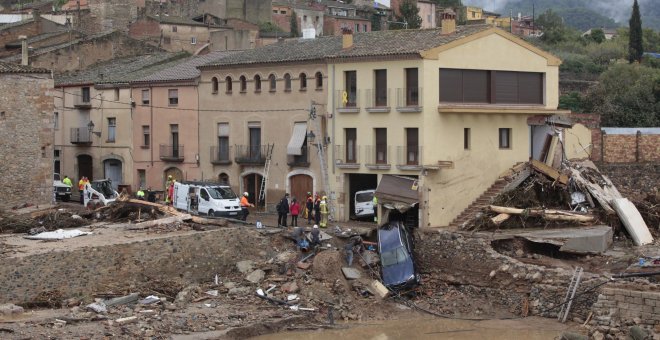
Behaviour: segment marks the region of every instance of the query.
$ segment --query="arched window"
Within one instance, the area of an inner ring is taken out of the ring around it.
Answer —
[[[317,72],[315,75],[316,85],[316,89],[322,89],[323,87],[323,76],[321,72]]]
[[[218,92],[218,79],[217,77],[213,77],[211,81],[212,83],[212,92],[213,94],[217,94]]]
[[[239,78],[240,82],[240,92],[242,93],[246,92],[247,88],[247,81],[245,76],[242,76]]]
[[[301,91],[305,91],[307,87],[307,80],[306,75],[305,73],[301,73],[299,76],[300,82],[300,89]]]
[[[228,75],[225,79],[226,85],[226,93],[231,93],[232,91],[232,78],[229,76]]]
[[[221,185],[230,185],[229,176],[228,174],[224,173],[220,173],[218,177],[218,180]]]
[[[270,74],[269,77],[270,90],[271,92],[275,92],[276,90],[276,77],[274,74]]]
[[[255,75],[254,78],[255,88],[255,92],[261,92],[261,79],[260,75]]]
[[[284,76],[285,83],[285,87],[284,90],[288,92],[289,91],[291,91],[291,78],[290,74],[286,73]]]

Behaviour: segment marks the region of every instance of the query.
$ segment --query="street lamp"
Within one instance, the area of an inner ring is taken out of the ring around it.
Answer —
[[[101,132],[99,131],[95,132],[94,130],[95,124],[90,119],[90,121],[87,125],[89,133],[90,139],[92,134],[96,134],[99,138],[101,136]]]
[[[316,137],[313,131],[311,130],[307,133],[306,137],[309,144],[314,144],[315,138]]]

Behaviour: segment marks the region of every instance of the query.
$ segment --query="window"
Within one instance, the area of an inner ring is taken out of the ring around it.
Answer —
[[[269,83],[270,87],[269,91],[271,92],[275,92],[276,90],[276,77],[274,74],[270,74],[272,75],[269,75]]]
[[[116,136],[116,118],[109,118],[107,119],[108,123],[108,136],[107,141],[110,142],[115,142]]]
[[[355,33],[360,32],[360,26],[359,24],[355,24],[355,32],[357,32]]]
[[[91,98],[90,88],[88,87],[82,87],[81,91],[82,101],[83,102],[87,103],[90,102]]]
[[[191,37],[191,45],[195,45],[197,42],[197,41],[196,37]]]
[[[279,10],[275,9],[273,10],[272,10],[274,14],[277,14],[279,12],[277,11]]]
[[[384,107],[388,106],[387,95],[387,71],[383,69],[374,71],[375,85],[375,89],[374,94],[375,98],[375,107]]]
[[[59,128],[59,112],[54,112],[53,117],[53,125],[55,130],[58,130]]]
[[[119,101],[120,97],[120,90],[119,88],[115,88],[114,91],[114,99],[115,101]]]
[[[291,91],[291,78],[290,74],[287,73],[284,75],[285,85],[284,91],[287,92]]]
[[[471,146],[471,129],[469,128],[464,128],[464,148],[465,150],[469,150]]]
[[[178,124],[171,124],[170,127],[170,139],[172,150],[172,155],[171,153],[172,158],[179,158],[179,149],[180,151],[179,144],[179,139]]]
[[[405,78],[406,86],[405,91],[405,106],[419,106],[419,93],[420,91],[418,85],[418,68],[405,68]]]
[[[138,184],[140,188],[145,188],[146,186],[146,170],[144,169],[138,169],[138,176],[139,182]]]
[[[255,75],[254,78],[255,88],[255,92],[261,92],[261,79],[260,75]]]
[[[212,92],[213,94],[217,94],[218,92],[218,81],[217,77],[213,77],[211,81],[212,85]]]
[[[315,75],[316,89],[319,90],[323,88],[323,76],[321,72],[317,72]]]
[[[229,76],[228,75],[225,79],[226,91],[227,94],[231,94],[232,92],[232,86],[233,86],[232,82],[232,78]]]
[[[287,14],[286,10],[282,10],[281,9],[280,14]]]
[[[218,177],[220,185],[230,185],[229,176],[228,174],[224,173],[220,173]]]
[[[495,98],[498,103],[527,104],[543,104],[543,77],[542,73],[521,72],[508,72],[499,71],[494,72],[495,80]]]
[[[143,125],[142,127],[143,139],[143,145],[142,143],[143,148],[148,148],[150,145],[150,126],[146,125]]]
[[[240,91],[241,93],[245,93],[247,89],[247,81],[245,76],[240,76],[239,81]]]
[[[511,147],[511,128],[499,128],[499,148],[502,149],[510,149]]]
[[[174,106],[178,105],[178,90],[176,89],[169,89],[168,92],[169,105]]]
[[[475,70],[445,69],[440,69],[440,102],[459,103],[493,103],[516,104],[543,104],[543,73]]]
[[[367,32],[368,31],[368,27],[367,24],[363,24],[363,32]]]
[[[163,43],[167,45],[171,44],[171,38],[169,37],[164,37],[163,39]]]
[[[357,150],[356,139],[357,137],[356,128],[345,128],[346,147],[345,162],[348,163],[357,163]]]
[[[142,93],[142,105],[149,105],[150,103],[150,93],[148,89],[146,89],[141,91]]]
[[[200,197],[204,200],[208,201],[210,197],[206,189],[202,188],[200,191]]]
[[[306,75],[305,73],[301,73],[299,76],[300,82],[300,89],[301,91],[305,91],[307,88],[307,80]]]
[[[357,107],[357,84],[356,71],[345,71],[345,91],[347,94],[347,100],[346,107]]]
[[[307,21],[307,17],[305,14],[303,17],[303,22],[306,22]]]
[[[177,32],[177,26],[172,26],[172,32]]]
[[[375,136],[375,145],[376,143],[375,152],[376,150],[375,157],[375,164],[387,164],[387,128],[374,128]]]
[[[229,161],[229,123],[218,123],[218,144],[217,159],[220,161]]]
[[[406,160],[405,165],[419,165],[419,149],[418,128],[405,128],[406,138]]]

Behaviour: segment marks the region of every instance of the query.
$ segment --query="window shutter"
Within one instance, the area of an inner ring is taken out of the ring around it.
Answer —
[[[439,93],[440,102],[463,102],[462,83],[463,83],[462,74],[462,70],[450,69],[440,69],[440,74],[439,76],[440,82],[439,86],[440,94]]]
[[[515,72],[507,72],[497,71],[495,75],[496,78],[495,83],[495,95],[497,103],[518,103],[518,74]]]

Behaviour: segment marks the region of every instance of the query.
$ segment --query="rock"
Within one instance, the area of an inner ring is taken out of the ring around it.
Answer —
[[[510,268],[511,267],[507,264],[508,265],[504,265],[500,267],[500,271],[505,272],[507,272]]]
[[[497,271],[496,270],[492,270],[489,275],[490,278],[492,278],[496,275]]]
[[[515,255],[518,257],[522,257],[524,254],[523,250],[519,249],[515,251]]]
[[[296,265],[298,269],[306,270],[310,268],[312,264],[310,263],[298,261]]]
[[[641,324],[642,322],[641,318],[637,317],[635,317],[634,319],[633,317],[633,322],[637,325]]]
[[[200,288],[198,284],[193,284],[188,286],[187,286],[178,293],[175,300],[178,302],[187,302],[191,301],[193,296],[193,292],[199,293],[200,292]]]
[[[63,304],[67,307],[71,308],[72,307],[80,305],[80,300],[76,298],[70,298],[66,300],[65,300]]]
[[[564,332],[562,335],[561,340],[587,340],[589,339],[588,336],[585,336],[581,334],[569,332]]]
[[[604,339],[604,335],[601,332],[597,331],[592,334],[592,339],[597,340],[602,340]]]
[[[254,270],[253,272],[246,276],[246,280],[247,280],[255,284],[260,282],[264,279],[265,275],[265,273],[263,270],[257,269],[258,270]]]
[[[236,287],[236,284],[233,282],[226,282],[222,285],[227,289],[231,289]]]
[[[536,282],[540,282],[542,279],[542,274],[539,272],[537,272],[533,274],[531,278],[532,280],[532,281]]]
[[[241,273],[245,274],[250,272],[253,271],[254,264],[253,261],[249,260],[246,260],[236,263],[237,270],[238,269]]]
[[[634,326],[630,327],[630,336],[635,340],[641,340],[646,339],[647,335],[648,337],[648,332],[641,327],[636,325],[637,326]]]
[[[9,303],[8,304],[4,304],[0,305],[0,315],[5,315],[20,314],[24,312],[24,310],[22,307]]]
[[[293,282],[287,283],[281,286],[281,290],[286,293],[297,293],[299,290],[299,288],[296,282],[295,281]]]

